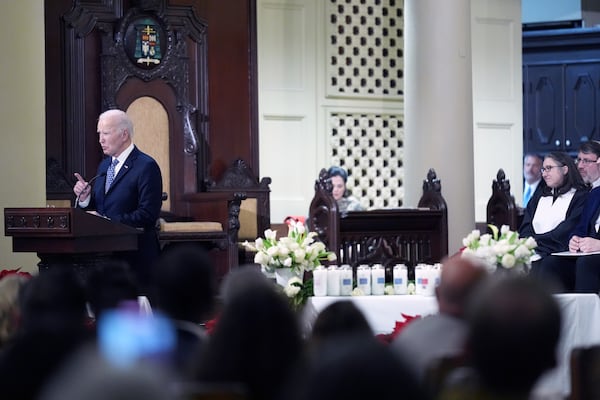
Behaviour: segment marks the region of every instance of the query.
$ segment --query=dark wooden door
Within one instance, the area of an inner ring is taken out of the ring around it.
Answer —
[[[531,151],[541,153],[563,149],[565,145],[564,126],[564,96],[563,69],[562,65],[544,65],[540,66],[528,66],[525,70],[525,80],[524,101],[527,110],[524,119],[525,134],[524,147],[525,152]]]
[[[570,139],[573,146],[577,148],[580,144],[589,140],[596,140],[600,139],[599,129],[600,119],[600,104],[599,100],[600,92],[600,62],[591,62],[568,65],[565,68],[565,130],[567,138]]]

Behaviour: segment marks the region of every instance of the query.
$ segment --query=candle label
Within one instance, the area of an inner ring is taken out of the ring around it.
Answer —
[[[345,278],[343,279],[342,280],[342,285],[349,286],[352,284],[352,279],[350,278]]]
[[[378,277],[376,281],[377,284],[385,284],[385,278],[383,277]]]
[[[394,284],[399,285],[403,284],[403,279],[401,278],[394,278]]]
[[[362,285],[367,285],[369,283],[368,278],[359,278],[359,284]]]
[[[418,284],[421,285],[427,285],[428,283],[428,279],[426,278],[419,278],[418,280]]]

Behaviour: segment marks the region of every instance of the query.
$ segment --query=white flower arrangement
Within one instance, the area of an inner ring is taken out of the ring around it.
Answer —
[[[292,298],[296,297],[300,292],[302,288],[303,280],[299,277],[293,277],[291,278],[290,278],[286,285],[284,289],[284,291],[287,296],[287,297]]]
[[[315,268],[320,265],[322,261],[333,261],[337,259],[335,253],[328,251],[323,243],[314,239],[318,236],[316,232],[307,232],[303,222],[292,221],[289,226],[288,236],[282,237],[277,241],[277,232],[268,228],[264,233],[264,238],[257,238],[254,243],[244,242],[244,246],[252,251],[256,252],[254,262],[263,266],[267,271],[272,272],[277,268],[291,268],[295,271],[301,273],[305,271],[311,271]]]
[[[507,269],[511,269],[517,266],[530,264],[530,259],[534,255],[537,244],[533,237],[519,238],[518,232],[511,231],[507,225],[502,225],[499,231],[495,225],[488,225],[492,232],[492,235],[487,233],[482,235],[479,230],[474,230],[463,239],[463,244],[465,247],[462,251],[462,256],[470,256],[483,260],[492,272],[500,265]]]

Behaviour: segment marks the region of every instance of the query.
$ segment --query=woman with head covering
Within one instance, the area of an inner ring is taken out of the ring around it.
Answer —
[[[364,209],[357,198],[351,195],[350,191],[348,190],[346,186],[348,175],[345,169],[337,166],[333,166],[329,168],[328,173],[333,186],[332,194],[337,203],[339,212],[344,213],[348,211],[360,211]]]

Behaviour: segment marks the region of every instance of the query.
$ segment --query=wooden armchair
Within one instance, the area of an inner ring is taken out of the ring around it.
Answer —
[[[216,268],[216,275],[220,278],[224,277],[230,269],[238,265],[237,238],[239,227],[239,211],[243,195],[236,193],[203,193],[186,195],[185,200],[190,203],[190,207],[200,207],[204,205],[219,208],[221,212],[215,213],[214,221],[195,221],[188,217],[178,217],[168,214],[164,214],[160,221],[159,239],[162,249],[184,243],[195,243],[205,248],[213,253],[213,258]]]
[[[224,173],[221,179],[217,182],[209,179],[206,183],[207,191],[202,193],[188,194],[184,195],[182,199],[189,204],[191,214],[196,214],[195,209],[203,209],[207,212],[214,209],[210,214],[214,216],[214,221],[209,222],[181,219],[165,218],[168,222],[162,224],[160,234],[161,245],[165,246],[183,242],[196,242],[210,249],[215,249],[226,255],[225,260],[219,260],[218,276],[224,276],[230,269],[242,264],[251,263],[252,259],[240,245],[240,241],[253,240],[270,226],[270,204],[269,200],[271,179],[266,177],[259,181],[246,163],[238,158]],[[226,204],[226,212],[221,208]],[[214,208],[220,204],[219,209]]]
[[[492,184],[492,194],[487,204],[487,214],[486,223],[500,227],[503,225],[508,225],[514,231],[518,230],[523,216],[523,209],[517,206],[514,199],[510,191],[510,181],[505,176],[503,169],[499,169],[496,178]]]
[[[259,180],[258,178],[243,160],[238,159],[224,172],[223,176],[219,182],[208,182],[208,191],[214,193],[235,193],[238,197],[242,199],[239,210],[239,228],[237,238],[239,253],[239,264],[253,263],[253,258],[239,243],[246,241],[244,240],[252,241],[261,236],[266,229],[270,228],[270,189],[271,177],[264,177]]]

